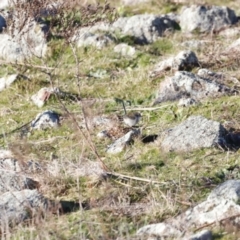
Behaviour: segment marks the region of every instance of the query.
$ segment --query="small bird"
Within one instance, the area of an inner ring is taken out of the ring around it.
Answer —
[[[136,125],[137,125],[141,118],[142,117],[140,113],[136,112],[132,112],[132,113],[125,114],[123,117],[123,120],[125,124],[131,127],[135,126]]]
[[[127,113],[126,110],[125,105],[123,100],[121,100],[123,106],[124,112],[125,113],[123,117],[123,120],[125,124],[131,127],[135,126],[140,120],[142,116],[141,115],[141,114],[137,112],[133,112]]]

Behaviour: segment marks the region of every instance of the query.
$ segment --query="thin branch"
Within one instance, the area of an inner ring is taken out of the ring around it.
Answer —
[[[114,172],[107,172],[105,173],[109,176],[111,176],[123,179],[130,179],[138,181],[150,183],[155,184],[167,185],[169,183],[165,182],[161,182],[148,179],[145,178],[135,177],[130,176],[121,174]]]
[[[211,223],[205,224],[195,229],[194,228],[194,232],[196,232],[206,227],[207,227],[211,226],[220,222],[220,223],[227,220],[234,219],[238,217],[240,217],[240,214],[235,214],[237,215],[233,215],[219,220],[215,221]]]

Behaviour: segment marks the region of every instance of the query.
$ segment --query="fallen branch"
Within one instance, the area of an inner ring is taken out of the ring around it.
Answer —
[[[106,172],[107,175],[111,177],[116,177],[122,179],[131,179],[133,180],[145,182],[155,184],[159,184],[166,185],[169,183],[165,182],[161,182],[148,179],[145,178],[135,177],[130,176],[117,173],[113,172]]]

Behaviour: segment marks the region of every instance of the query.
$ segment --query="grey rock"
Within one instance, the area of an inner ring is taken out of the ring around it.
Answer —
[[[218,186],[212,191],[207,200],[201,203],[194,207],[189,209],[185,212],[174,218],[169,219],[164,222],[157,224],[148,225],[143,227],[136,232],[140,235],[151,236],[153,233],[155,237],[176,237],[180,239],[212,239],[212,235],[210,231],[205,230],[200,232],[196,234],[192,234],[191,229],[195,229],[203,226],[207,224],[212,224],[220,222],[225,219],[233,217],[233,223],[239,223],[240,219],[239,215],[240,213],[240,207],[235,200],[239,199],[240,180],[230,180]]]
[[[59,116],[56,112],[49,110],[47,110],[42,113],[38,114],[36,118],[32,121],[31,126],[32,130],[33,129],[43,130],[49,128],[54,128],[58,127],[60,122]]]
[[[157,64],[156,65],[154,69],[150,74],[151,77],[155,77],[156,76],[163,71],[170,70],[181,70],[193,68],[195,66],[199,66],[198,58],[197,57],[195,53],[191,51],[181,51],[181,52],[177,54],[177,56],[169,58],[169,59],[162,61]]]
[[[227,132],[221,124],[215,121],[209,120],[201,116],[191,116],[185,121],[173,128],[167,130],[162,133],[162,137],[161,146],[164,151],[190,151],[195,149],[211,147],[218,146],[224,146],[226,143],[225,137]]]
[[[1,195],[0,200],[0,221],[1,229],[8,227],[5,225],[9,225],[13,226],[28,219],[31,219],[37,216],[41,216],[41,214],[45,211],[48,206],[48,201],[36,190],[31,190],[27,189],[27,190],[7,192]]]
[[[222,83],[226,80],[226,78],[224,74],[219,72],[214,72],[208,69],[202,68],[198,70],[197,75],[203,78],[215,81],[215,82]]]
[[[128,56],[130,57],[135,55],[136,51],[137,50],[133,47],[128,45],[129,44],[122,43],[117,45],[114,48],[114,52],[118,53],[123,56]]]
[[[191,5],[193,6],[183,8],[180,15],[180,24],[182,31],[187,32],[191,32],[198,31],[202,33],[217,32],[236,23],[238,20],[237,16],[236,16],[234,11],[226,7],[222,6],[211,6],[195,5]]]
[[[114,41],[114,39],[109,35],[101,33],[96,33],[86,32],[82,33],[82,31],[79,31],[72,39],[72,41],[76,43],[78,47],[89,46],[93,46],[97,48],[97,49],[101,49],[113,43]]]
[[[13,15],[13,20],[14,24],[8,26],[8,32],[12,34],[5,33],[0,35],[0,58],[1,58],[9,62],[21,62],[34,56],[40,57],[44,57],[47,51],[46,32],[46,25],[41,24],[37,23],[34,19],[26,19],[25,22],[24,19],[18,20],[17,16]]]
[[[207,78],[204,78],[189,72],[183,71],[177,71],[173,77],[169,78],[165,78],[165,80],[160,83],[160,88],[158,92],[158,96],[154,103],[155,104],[167,101],[171,101],[178,100],[184,97],[190,97],[196,100],[201,100],[208,97],[215,97],[224,95],[229,94],[233,94],[237,92],[234,89],[230,88],[223,84],[218,83],[217,81],[213,81]]]
[[[107,153],[114,154],[116,154],[122,152],[126,146],[132,140],[134,136],[136,136],[140,134],[140,130],[138,129],[132,129],[122,137],[118,139],[110,145],[109,145],[107,149]]]
[[[163,17],[151,14],[145,14],[141,15],[136,15],[129,17],[122,17],[117,20],[112,24],[111,29],[120,33],[121,35],[126,36],[131,36],[135,38],[137,43],[142,44],[146,44],[151,43],[163,36],[166,31],[173,31],[176,24],[177,23],[167,17]]]
[[[0,169],[0,194],[10,191],[14,191],[26,189],[34,189],[38,187],[39,186],[38,182],[34,181],[34,180],[23,175],[12,171]]]
[[[151,236],[151,235],[156,237],[157,236],[173,238],[180,237],[182,234],[183,233],[169,224],[165,223],[159,223],[157,224],[153,224],[145,226],[139,229],[136,234],[139,235],[145,235],[146,238],[144,239],[148,239],[147,237]]]
[[[13,153],[9,150],[4,149],[0,149],[0,170],[10,171],[18,173],[22,172],[24,172],[22,171],[31,173],[36,172],[43,171],[43,167],[37,162],[32,160],[30,160],[26,162],[20,161],[15,158]]]
[[[210,201],[216,199],[228,200],[232,200],[237,203],[240,201],[240,180],[229,180],[217,186],[210,194],[207,199],[208,200]]]
[[[191,98],[183,98],[179,100],[178,105],[179,106],[183,107],[187,107],[192,105],[196,105],[197,103],[197,101],[195,99]]]
[[[226,73],[220,72],[214,72],[208,69],[202,68],[198,70],[197,75],[203,78],[210,80],[219,84],[226,84],[227,82],[237,84],[239,83],[238,79],[230,76]]]

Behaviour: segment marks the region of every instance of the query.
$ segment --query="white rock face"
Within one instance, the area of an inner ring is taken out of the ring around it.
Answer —
[[[14,74],[10,75],[7,77],[0,78],[0,92],[11,85],[17,78],[18,74]]]
[[[237,16],[236,16],[234,11],[226,7],[215,6],[211,6],[207,7],[202,5],[191,5],[193,6],[183,8],[180,15],[180,25],[183,32],[190,32],[197,31],[202,32],[200,33],[206,32],[208,33],[212,31],[214,32],[219,31],[236,23],[237,21]]]

